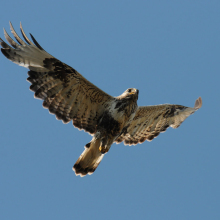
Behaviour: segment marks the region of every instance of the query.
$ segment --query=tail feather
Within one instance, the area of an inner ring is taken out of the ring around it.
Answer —
[[[78,159],[73,167],[73,171],[74,171],[76,175],[80,175],[82,177],[88,174],[91,175],[96,169],[103,158],[105,156],[99,151],[100,141],[101,140],[97,139],[93,138],[93,139],[90,143],[85,146],[85,149]]]

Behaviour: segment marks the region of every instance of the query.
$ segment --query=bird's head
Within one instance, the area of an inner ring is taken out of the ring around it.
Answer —
[[[125,92],[117,98],[122,99],[136,99],[137,101],[138,98],[139,90],[134,88],[130,88],[126,90],[125,91]]]

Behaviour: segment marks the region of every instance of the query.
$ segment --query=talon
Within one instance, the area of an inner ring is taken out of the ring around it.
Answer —
[[[103,154],[107,153],[108,151],[109,150],[105,147],[100,146],[99,149],[99,151]]]

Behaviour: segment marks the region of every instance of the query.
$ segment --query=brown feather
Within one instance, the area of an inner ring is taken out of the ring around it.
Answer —
[[[43,99],[43,107],[49,110],[50,113],[55,114],[56,118],[66,123],[72,121],[73,125],[79,129],[83,129],[93,135],[92,141],[84,147],[85,149],[75,164],[73,168],[76,174],[82,176],[93,173],[103,158],[104,154],[108,152],[113,142],[119,143],[123,141],[124,144],[133,145],[144,142],[146,140],[151,141],[169,127],[177,128],[188,116],[192,114],[202,106],[202,100],[200,96],[196,101],[194,108],[191,108],[179,105],[171,105],[167,104],[154,106],[137,107],[137,102],[139,91],[133,88],[129,88],[121,95],[117,97],[112,97],[94,85],[82,76],[81,74],[71,67],[55,58],[43,49],[32,35],[31,36],[33,43],[28,39],[20,23],[21,32],[27,44],[19,37],[10,22],[11,31],[18,44],[13,40],[4,29],[5,38],[12,47],[11,47],[0,38],[1,52],[10,60],[19,65],[29,69],[27,81],[31,83],[30,89],[35,93],[35,98]]]
[[[160,133],[165,131],[169,127],[177,128],[188,116],[192,114],[199,109],[202,105],[202,100],[200,96],[196,101],[194,108],[187,107],[179,105],[172,105],[168,104],[152,106],[145,106],[139,107],[136,112],[135,116],[127,129],[127,132],[118,137],[115,141],[117,143],[124,141],[124,145],[135,145],[139,143],[143,143],[146,140],[150,141],[157,137]]]

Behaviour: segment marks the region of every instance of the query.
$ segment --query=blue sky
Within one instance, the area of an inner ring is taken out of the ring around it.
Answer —
[[[82,75],[109,94],[116,96],[131,87],[140,89],[138,105],[151,105],[167,103],[193,106],[196,99],[201,96],[203,100],[203,107],[188,119],[177,129],[170,128],[151,142],[146,142],[136,146],[113,145],[93,175],[82,178],[75,176],[72,167],[91,138],[88,134],[73,127],[71,123],[64,125],[46,110],[42,108],[42,101],[34,99],[27,80],[27,70],[12,63],[0,55],[0,101],[1,105],[0,150],[0,219],[129,219],[181,219],[220,219],[219,204],[220,198],[219,153],[220,155],[219,126],[220,92],[219,88],[220,76],[219,57],[220,45],[219,41],[220,29],[220,2],[216,0],[184,1],[97,1],[28,1],[23,0],[11,2],[3,0],[1,13],[0,26],[9,32],[9,19],[19,34],[19,22],[21,21],[26,34],[31,32],[44,49],[57,58],[78,70]],[[0,37],[4,37],[2,30]]]

